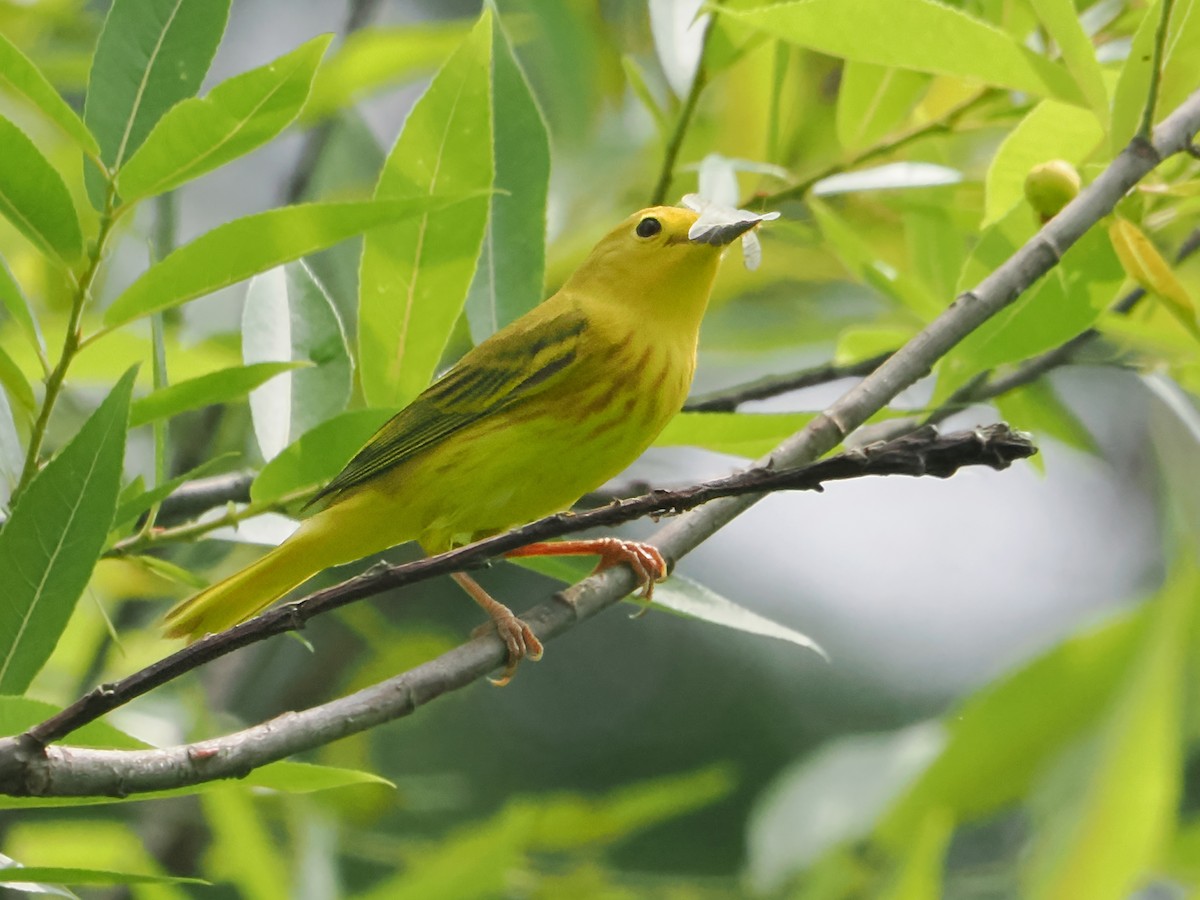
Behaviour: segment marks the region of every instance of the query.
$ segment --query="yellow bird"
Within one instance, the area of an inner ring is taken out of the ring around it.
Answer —
[[[290,538],[249,566],[177,605],[167,616],[166,636],[195,638],[224,629],[256,614],[318,572],[414,539],[431,555],[570,507],[581,496],[621,472],[650,445],[686,399],[695,367],[698,333],[724,248],[763,218],[749,213],[717,223],[698,222],[696,211],[658,206],[634,214],[605,236],[556,294],[464,355],[461,360],[386,424],[315,498],[325,506],[305,520]],[[629,563],[646,593],[667,573],[662,556],[650,545],[608,538],[534,544],[508,556],[596,554],[602,559],[597,569]],[[499,683],[506,683],[523,657],[540,658],[542,646],[529,627],[463,572],[452,576],[487,612],[508,649],[508,665]]]

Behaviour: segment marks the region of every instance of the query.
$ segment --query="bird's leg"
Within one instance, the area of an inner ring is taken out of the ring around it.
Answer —
[[[548,556],[561,555],[599,555],[600,561],[592,573],[595,574],[616,565],[625,564],[630,566],[638,582],[643,598],[651,599],[655,583],[664,579],[667,574],[666,562],[658,549],[649,544],[609,537],[605,538],[533,543],[506,553],[506,557]]]
[[[479,583],[464,572],[451,573],[452,579],[462,587],[484,610],[491,617],[494,628],[506,645],[508,654],[504,671],[498,679],[488,678],[495,686],[505,686],[512,678],[521,660],[527,657],[537,662],[543,655],[543,646],[526,623],[520,619],[506,606],[493,599]]]

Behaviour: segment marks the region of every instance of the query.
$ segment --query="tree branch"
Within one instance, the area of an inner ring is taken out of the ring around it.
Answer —
[[[765,399],[800,389],[827,383],[844,378],[865,376],[874,370],[896,351],[889,351],[855,363],[843,364],[827,363],[782,375],[771,375],[733,387],[712,392],[691,398],[683,408],[684,412],[733,412],[743,403],[755,400]]]
[[[511,550],[531,543],[597,527],[609,527],[647,516],[672,516],[719,498],[786,490],[823,490],[823,483],[867,476],[895,475],[949,477],[962,467],[984,465],[1000,470],[1037,452],[1028,437],[997,424],[986,428],[940,436],[934,428],[847,452],[804,467],[786,470],[758,468],[673,491],[659,490],[590,510],[553,515],[494,537],[449,552],[397,566],[379,566],[355,578],[274,609],[232,629],[206,637],[116,683],[101,686],[51,718],[29,730],[25,737],[42,746],[61,739],[84,725],[183,674],[232,651],[283,632],[299,629],[315,616],[378,593],[456,571],[481,567]]]
[[[290,713],[266,723],[220,739],[157,751],[115,751],[45,746],[28,734],[0,741],[0,791],[22,794],[93,795],[150,791],[241,774],[257,766],[402,716],[444,692],[466,685],[500,665],[504,651],[498,639],[481,636],[414,670],[336,701],[299,713]],[[935,362],[974,329],[1005,308],[1058,262],[1064,251],[1113,208],[1120,198],[1163,159],[1190,148],[1192,137],[1200,128],[1200,94],[1198,90],[1157,127],[1152,142],[1136,138],[1089,187],[974,290],[959,296],[948,309],[869,376],[757,464],[765,469],[801,466],[829,450],[911,384],[926,374]],[[613,567],[564,591],[565,603],[544,603],[523,617],[543,641],[614,604],[634,588],[634,577],[627,567]],[[681,516],[660,529],[651,539],[668,559],[677,560],[755,503],[762,494],[722,498]]]

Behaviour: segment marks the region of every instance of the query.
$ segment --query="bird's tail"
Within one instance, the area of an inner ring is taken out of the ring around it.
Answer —
[[[193,640],[208,634],[221,631],[255,615],[318,572],[345,559],[327,560],[322,552],[319,529],[306,528],[310,520],[281,545],[236,573],[181,602],[169,611],[165,619],[165,637],[186,637]]]

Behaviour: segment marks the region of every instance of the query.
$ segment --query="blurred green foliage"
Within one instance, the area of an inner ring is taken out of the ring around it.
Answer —
[[[334,473],[383,419],[444,366],[560,284],[600,234],[667,184],[669,203],[696,189],[785,215],[764,232],[763,267],[725,266],[703,336],[700,378],[710,387],[826,362],[848,365],[897,348],[1030,239],[1039,223],[1021,193],[1031,167],[1061,159],[1091,180],[1135,135],[1154,84],[1159,121],[1200,83],[1200,0],[993,0],[731,1],[553,0],[396,4],[391,19],[286,45],[252,30],[293,10],[272,0],[51,0],[0,4],[0,478],[7,516],[0,537],[0,727],[16,735],[91,687],[161,658],[160,602],[247,561],[279,533],[250,514],[288,512],[290,500]],[[227,782],[132,801],[0,798],[0,863],[39,867],[20,880],[70,885],[80,896],[185,897],[471,897],[1124,898],[1147,886],[1200,897],[1197,494],[1200,266],[1172,258],[1198,226],[1200,165],[1179,157],[1156,170],[1014,305],[959,344],[936,366],[924,413],[1021,370],[1025,361],[1095,328],[1084,363],[1139,370],[1171,418],[1160,430],[1160,577],[1119,614],[1091,624],[975,691],[934,721],[897,702],[866,736],[814,722],[784,684],[821,666],[760,655],[765,634],[804,645],[806,638],[682,577],[662,590],[667,606],[725,627],[705,645],[692,618],[633,629],[611,614],[567,636],[503,695],[482,687],[447,697],[413,717]],[[424,583],[387,608],[359,604],[311,627],[311,645],[280,640],[222,660],[71,736],[80,745],[126,748],[207,737],[376,682],[452,648],[474,623],[449,589]],[[810,408],[681,414],[658,443],[754,458],[811,420]],[[1094,456],[1104,451],[1070,404],[1044,376],[990,398],[1010,423]],[[251,471],[250,506],[226,511],[237,532],[158,517],[168,492],[203,475]],[[502,567],[486,577],[504,595],[540,594],[580,569]],[[238,71],[218,80],[209,69],[234,44]],[[1129,313],[1112,305],[1136,285],[1147,294]],[[165,359],[166,385],[152,380],[154,356]]]

